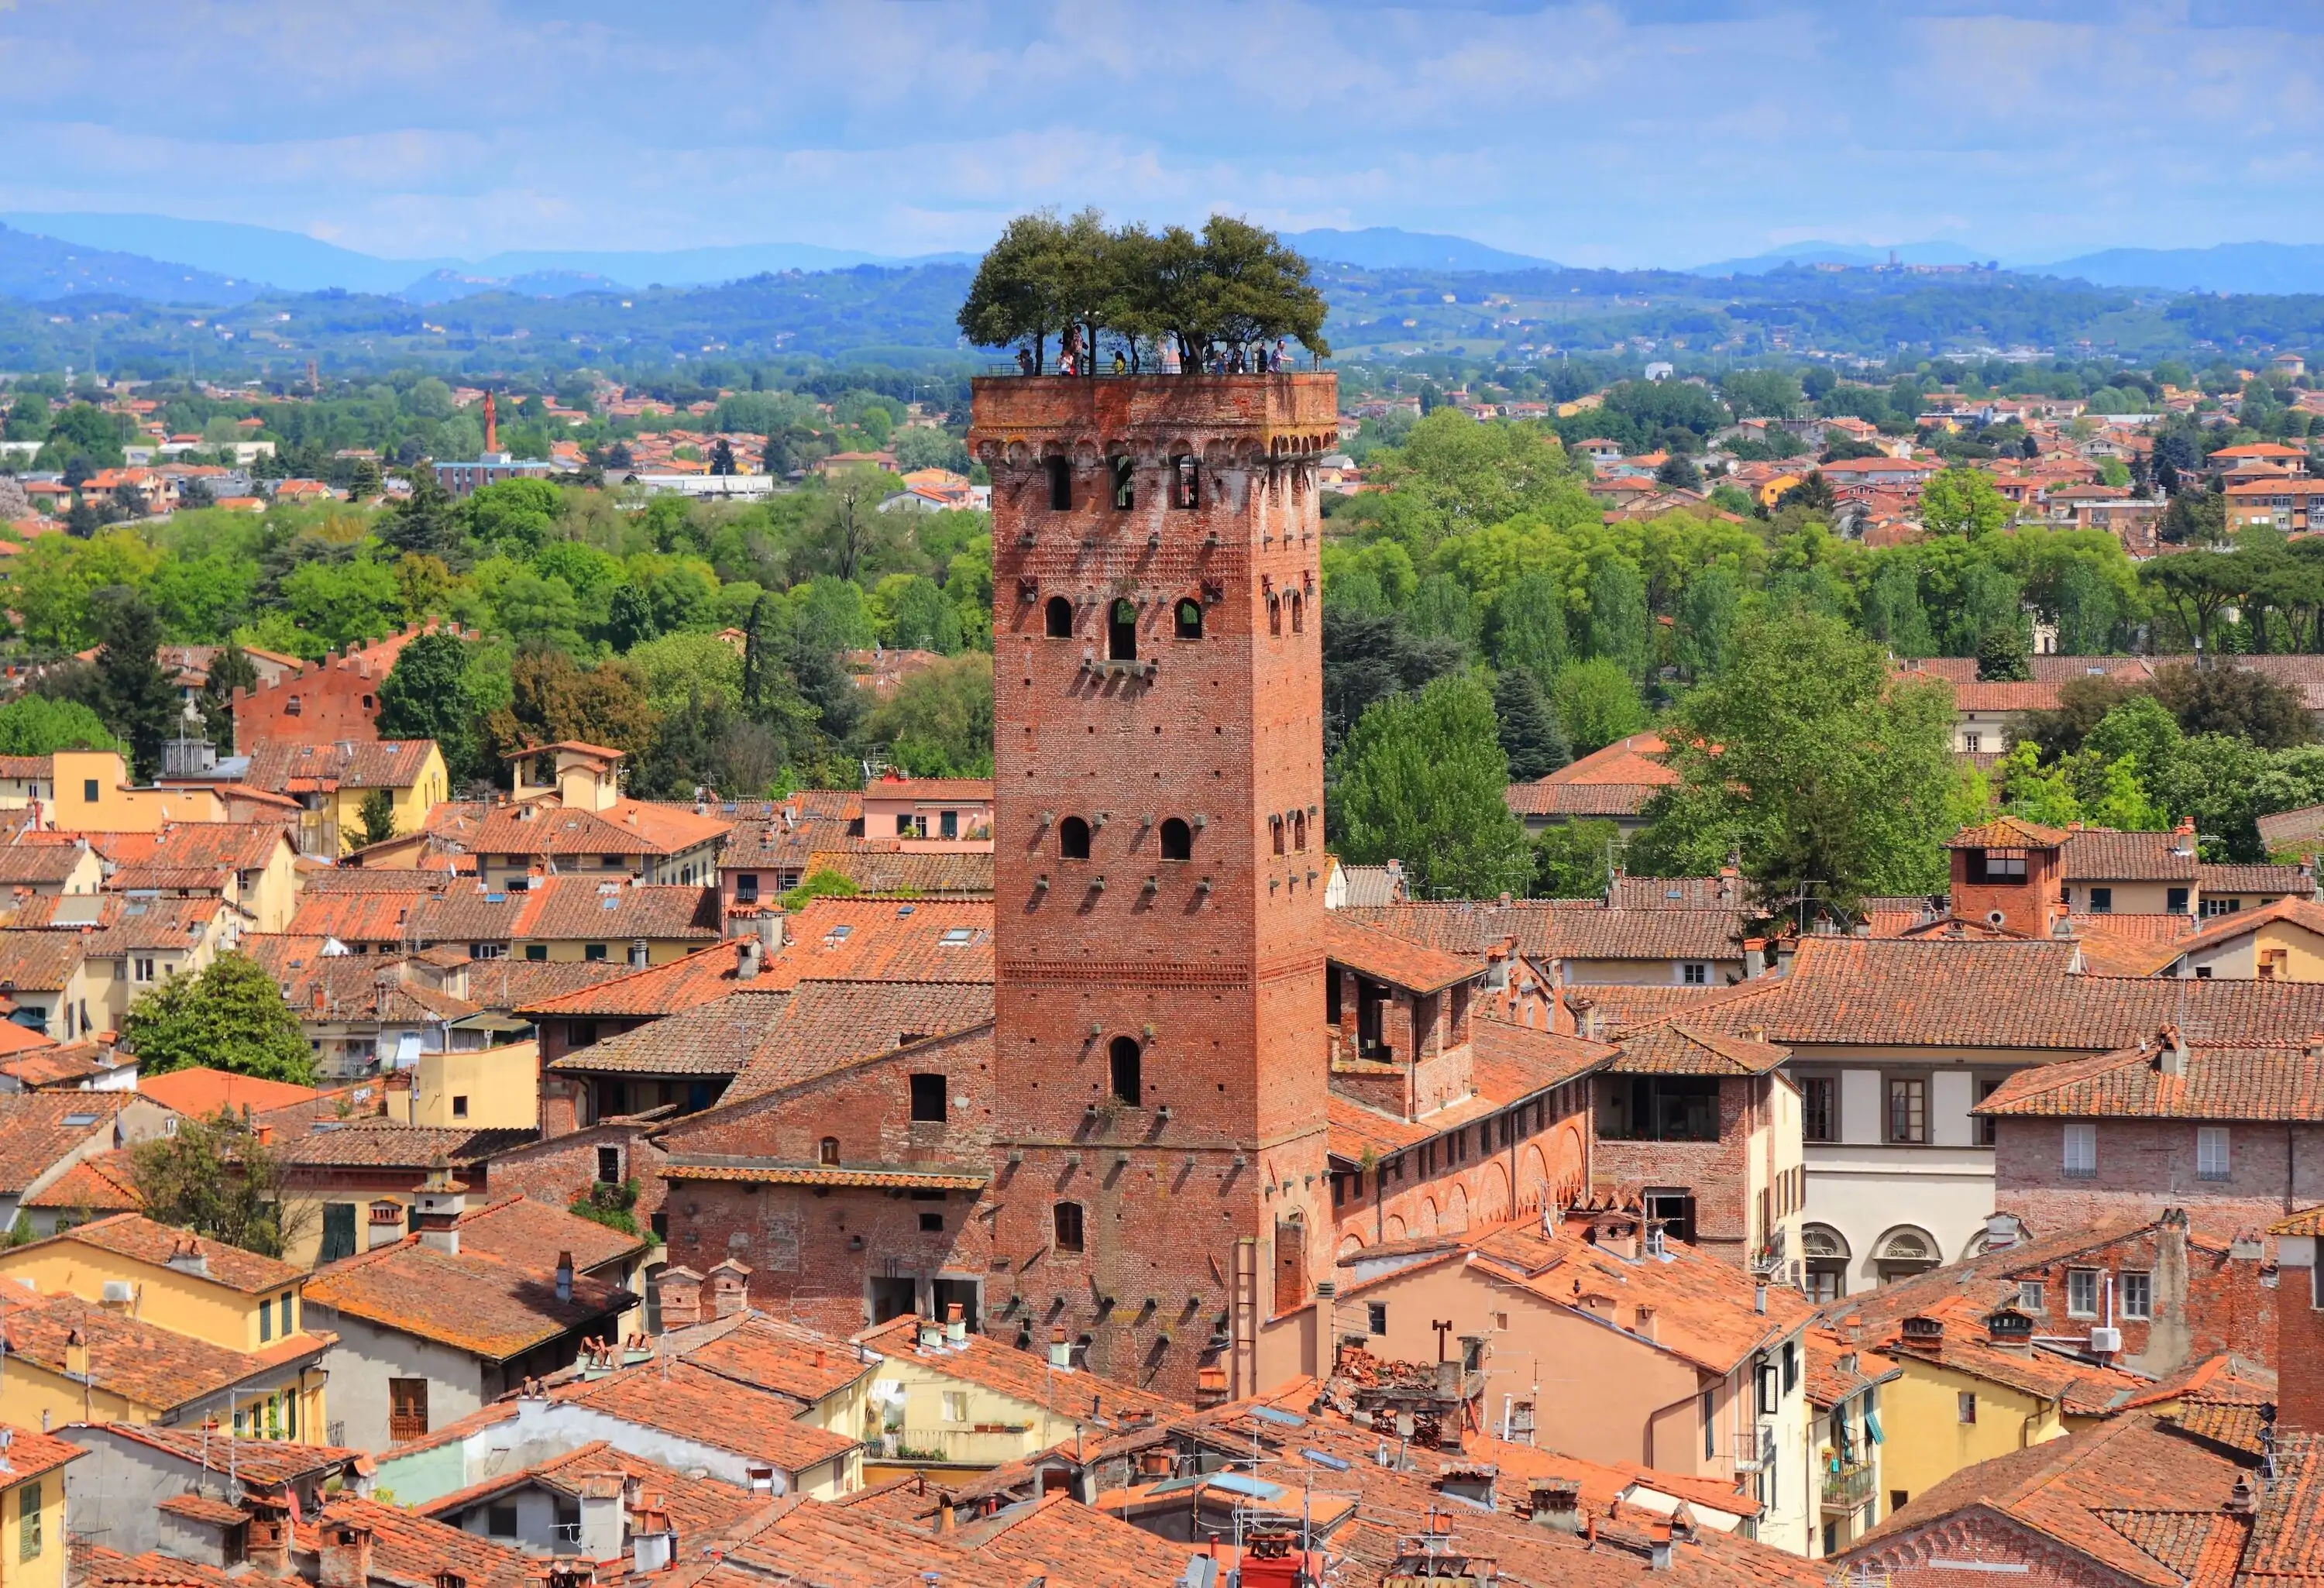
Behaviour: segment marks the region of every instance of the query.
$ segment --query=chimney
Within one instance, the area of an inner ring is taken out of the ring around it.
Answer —
[[[353,1522],[327,1522],[324,1528],[319,1559],[319,1588],[368,1588],[372,1574],[373,1535],[371,1528]]]
[[[714,1268],[707,1277],[706,1283],[710,1293],[711,1313],[715,1319],[723,1319],[735,1316],[747,1309],[749,1279],[752,1269],[734,1258],[727,1258]]]
[[[448,1255],[457,1255],[459,1249],[458,1222],[465,1210],[465,1194],[467,1187],[452,1177],[444,1155],[438,1153],[429,1173],[416,1192],[413,1204],[413,1224],[422,1244]]]
[[[174,1243],[164,1265],[176,1271],[207,1279],[209,1272],[208,1260],[198,1237],[190,1235]]]
[[[1068,1341],[1065,1330],[1061,1326],[1052,1327],[1048,1351],[1048,1360],[1051,1369],[1072,1371],[1072,1348]]]
[[[659,1283],[660,1325],[663,1332],[692,1326],[702,1321],[702,1298],[703,1275],[683,1266],[672,1266],[663,1271]]]
[[[1528,1518],[1536,1525],[1568,1533],[1577,1533],[1581,1530],[1580,1484],[1577,1480],[1537,1477],[1530,1481],[1528,1488]]]
[[[2187,1073],[2188,1049],[2180,1028],[2173,1024],[2164,1026],[2160,1034],[2155,1061],[2157,1071],[2161,1076],[2183,1079]]]
[[[2032,1316],[2013,1306],[2002,1306],[1986,1316],[1985,1322],[1988,1342],[1993,1345],[2022,1353],[2030,1353],[2034,1322]]]
[[[935,1531],[939,1534],[949,1534],[955,1530],[956,1526],[953,1500],[948,1493],[940,1498],[936,1518]]]
[[[584,1477],[580,1486],[579,1552],[583,1559],[592,1562],[610,1562],[621,1556],[625,1519],[621,1473],[592,1473]]]
[[[2156,1260],[2152,1280],[2153,1290],[2145,1345],[2137,1363],[2142,1371],[2159,1376],[2168,1375],[2183,1366],[2194,1352],[2186,1312],[2189,1289],[2188,1244],[2189,1219],[2185,1208],[2165,1208],[2156,1226]]]
[[[932,1317],[922,1316],[916,1318],[916,1337],[919,1348],[931,1351],[941,1349],[945,1343],[945,1330],[943,1325]]]
[[[631,1544],[632,1574],[649,1574],[666,1569],[674,1563],[677,1537],[674,1525],[667,1510],[650,1507],[639,1510],[632,1519]]]
[[[963,1305],[956,1303],[947,1304],[944,1330],[945,1341],[951,1345],[964,1345],[967,1340]]]
[[[1987,1252],[1994,1252],[2012,1250],[2019,1242],[2020,1227],[2015,1215],[1997,1210],[1985,1220]]]
[[[1649,1524],[1650,1569],[1657,1573],[1668,1573],[1674,1567],[1674,1528],[1668,1520],[1657,1519]]]
[[[761,973],[763,950],[757,937],[750,937],[742,940],[738,955],[736,974],[738,981],[754,981]]]
[[[555,1284],[557,1298],[560,1304],[569,1303],[573,1297],[574,1271],[574,1259],[570,1251],[559,1251],[555,1271]],[[610,1558],[603,1556],[591,1558]]]
[[[787,912],[779,906],[764,910],[757,919],[757,930],[763,950],[770,955],[779,951],[787,940]]]
[[[88,1348],[86,1338],[77,1327],[69,1331],[64,1343],[64,1367],[67,1377],[86,1382],[89,1380],[91,1371]]]
[[[1764,974],[1766,968],[1765,938],[1750,937],[1743,939],[1743,973],[1745,979],[1755,979]]]
[[[1941,1349],[1945,1327],[1941,1319],[1914,1315],[1903,1320],[1898,1343],[1907,1349],[1923,1352],[1934,1352]]]

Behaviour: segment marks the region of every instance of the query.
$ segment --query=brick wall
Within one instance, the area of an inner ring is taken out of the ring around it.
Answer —
[[[2324,1309],[2319,1309],[2315,1269],[2317,1240],[2313,1237],[2288,1237],[2283,1241],[2284,1259],[2279,1277],[2276,1348],[2272,1361],[2278,1372],[2279,1426],[2285,1431],[2310,1434],[2324,1433]]]
[[[2034,1267],[2008,1270],[2008,1279],[2041,1284],[2041,1306],[2024,1307],[2037,1318],[2037,1334],[2076,1338],[2107,1319],[2102,1282],[2097,1317],[2070,1312],[2069,1269],[2090,1269],[2116,1282],[2113,1324],[2123,1332],[2123,1355],[2145,1371],[2164,1373],[2181,1363],[2230,1351],[2264,1364],[2274,1362],[2278,1285],[2255,1252],[2237,1257],[2226,1242],[2173,1233],[2169,1225],[2147,1225],[2110,1242]],[[2150,1318],[2130,1317],[2121,1306],[2121,1278],[2126,1272],[2150,1276],[2153,1300]]]
[[[1693,1242],[1742,1263],[1756,1234],[1752,1205],[1750,1154],[1754,1129],[1762,1122],[1756,1099],[1771,1082],[1755,1076],[1719,1078],[1719,1139],[1713,1142],[1617,1140],[1598,1131],[1592,1150],[1593,1182],[1620,1194],[1627,1205],[1640,1191],[1685,1189],[1694,1197]],[[1602,1107],[1609,1087],[1628,1085],[1630,1077],[1609,1075],[1595,1081]]]
[[[2089,1177],[2068,1177],[2063,1171],[2063,1119],[2004,1117],[1996,1121],[1996,1205],[2021,1216],[2038,1238],[2126,1214],[2153,1218],[2167,1205],[2187,1208],[2196,1231],[2227,1236],[2239,1230],[2259,1232],[2285,1214],[2324,1199],[2324,1129],[2269,1123],[2229,1126],[2228,1177],[2222,1180],[2206,1180],[2198,1176],[2196,1122],[2144,1119],[2095,1120],[2098,1132],[2097,1172]]]
[[[1962,1511],[1934,1519],[1928,1525],[1891,1534],[1835,1557],[1852,1577],[1860,1565],[1877,1579],[1885,1572],[1899,1582],[1932,1580],[1957,1574],[1932,1566],[1932,1561],[1974,1561],[1983,1572],[2002,1572],[2015,1588],[2097,1588],[2126,1579],[2056,1546],[2006,1519],[1983,1511]]]
[[[666,1166],[669,1259],[701,1273],[730,1256],[750,1266],[749,1293],[752,1306],[844,1335],[872,1324],[875,1278],[908,1287],[914,1304],[931,1303],[933,1281],[990,1283],[990,1209],[973,1189],[920,1194],[906,1186],[814,1186],[741,1182],[699,1175]],[[990,1162],[994,1108],[991,1031],[982,1029],[915,1044],[778,1092],[710,1111],[670,1125],[661,1140],[669,1154],[678,1159],[746,1158],[797,1166],[817,1165],[825,1137],[836,1141],[840,1167],[984,1173]],[[911,1121],[911,1076],[939,1073],[946,1078],[947,1119],[943,1124]],[[989,1326],[992,1301],[977,1309]]]
[[[1331,376],[979,380],[969,441],[994,479],[996,1027],[995,1255],[1018,1272],[1038,1321],[1087,1339],[1090,1367],[1191,1399],[1206,1362],[1247,1393],[1262,1320],[1331,1271],[1325,1152],[1319,546],[1314,462],[1336,444],[1335,383]],[[1069,1198],[1082,1205],[1086,1250],[1074,1258],[1053,1251],[1054,1205]],[[1113,1101],[1109,1049],[1118,1039],[1137,1045],[1139,1100]],[[1116,603],[1129,602],[1137,665],[1110,661]],[[1176,818],[1194,830],[1190,859],[1160,858],[1160,823]],[[1180,456],[1194,459],[1197,503],[1174,503]],[[1088,859],[1063,853],[1067,819],[1091,825]],[[1127,458],[1132,503],[1116,506],[1114,457]],[[1180,603],[1191,602],[1201,636],[1178,637]],[[1234,1303],[1239,1251],[1255,1284]],[[1053,470],[1069,486],[1070,506],[1053,506]],[[1048,633],[1053,601],[1070,633]]]
[[[601,1124],[569,1131],[495,1156],[491,1162],[491,1184],[494,1196],[514,1191],[564,1207],[597,1182],[600,1149],[611,1148],[618,1153],[622,1177],[638,1180],[641,1193],[633,1214],[641,1230],[650,1228],[651,1219],[662,1210],[666,1188],[661,1176],[665,1154],[643,1125]]]
[[[1416,1146],[1365,1171],[1334,1177],[1334,1211],[1337,1252],[1342,1256],[1379,1243],[1459,1233],[1472,1225],[1536,1214],[1545,1204],[1571,1204],[1590,1184],[1592,1145],[1587,1080],[1569,1084],[1459,1131],[1458,1146],[1440,1137],[1426,1150]]]

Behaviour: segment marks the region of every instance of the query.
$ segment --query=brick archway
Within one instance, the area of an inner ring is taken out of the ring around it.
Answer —
[[[1488,1223],[1504,1222],[1512,1215],[1509,1177],[1506,1168],[1498,1159],[1487,1165],[1482,1175],[1475,1215],[1480,1222]]]
[[[1443,1228],[1446,1233],[1461,1233],[1468,1229],[1471,1216],[1470,1201],[1465,1186],[1456,1181],[1452,1187],[1446,1202],[1443,1217]]]

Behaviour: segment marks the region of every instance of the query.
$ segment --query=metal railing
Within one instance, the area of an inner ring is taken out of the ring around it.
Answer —
[[[1873,1495],[1874,1472],[1868,1464],[1842,1467],[1836,1471],[1827,1468],[1821,1480],[1821,1506],[1827,1510],[1852,1513],[1868,1503]]]
[[[1775,1454],[1774,1429],[1763,1426],[1736,1433],[1734,1436],[1734,1465],[1738,1472],[1759,1472],[1773,1464]]]

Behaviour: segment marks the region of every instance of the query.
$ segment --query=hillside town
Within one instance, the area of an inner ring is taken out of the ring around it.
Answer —
[[[1020,215],[974,271],[957,325],[991,363],[713,383],[305,370],[289,383],[38,374],[6,381],[0,562],[0,1562],[29,1588],[750,1588],[750,1584],[1399,1588],[1621,1582],[1927,1588],[1981,1571],[2060,1587],[2236,1588],[2324,1574],[2310,1500],[2324,1491],[2324,554],[2307,517],[2324,398],[2299,352],[2239,347],[2202,366],[2057,351],[1719,362],[1641,337],[1595,360],[1333,361],[1307,261],[1249,221],[1110,232],[1093,212]]]

